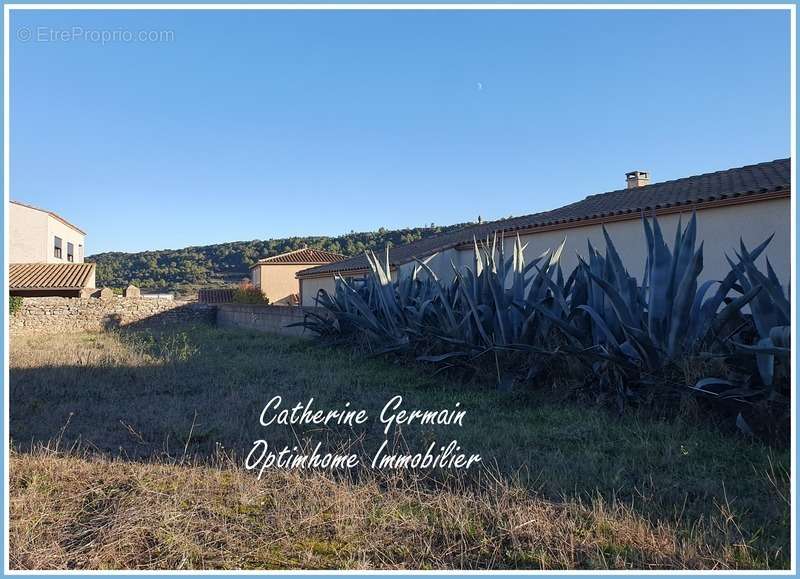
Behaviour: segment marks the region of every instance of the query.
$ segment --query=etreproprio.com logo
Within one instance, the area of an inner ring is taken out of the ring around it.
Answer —
[[[21,42],[84,42],[100,44],[119,43],[170,42],[174,41],[174,30],[146,30],[112,29],[92,29],[76,26],[68,28],[57,28],[40,26],[38,27],[20,27],[17,31],[16,38]]]

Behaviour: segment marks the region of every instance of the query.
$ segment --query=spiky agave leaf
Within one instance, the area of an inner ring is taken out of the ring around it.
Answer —
[[[754,354],[759,376],[764,385],[771,390],[774,386],[776,356],[787,365],[791,352],[789,345],[790,327],[790,303],[778,278],[768,259],[765,259],[767,267],[767,275],[763,274],[754,263],[756,259],[772,239],[771,235],[767,240],[758,246],[753,251],[749,251],[741,239],[737,262],[733,262],[730,258],[726,256],[743,290],[754,295],[750,302],[751,318],[759,337],[753,346],[736,342],[735,346],[738,351]]]

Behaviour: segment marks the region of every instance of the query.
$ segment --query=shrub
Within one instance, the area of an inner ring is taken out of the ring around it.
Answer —
[[[243,283],[238,286],[234,292],[233,297],[233,303],[245,304],[268,305],[270,300],[262,293],[260,289],[251,284],[245,284]]]
[[[9,310],[11,316],[15,315],[21,308],[23,303],[23,298],[19,296],[9,296]]]

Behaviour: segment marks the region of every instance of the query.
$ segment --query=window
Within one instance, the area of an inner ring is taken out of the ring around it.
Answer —
[[[60,259],[62,258],[62,240],[61,238],[56,236],[54,239],[54,257]]]
[[[70,263],[74,261],[74,247],[73,243],[69,242],[67,244],[67,259]]]

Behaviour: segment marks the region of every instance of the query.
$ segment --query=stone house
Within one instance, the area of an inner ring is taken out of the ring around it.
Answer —
[[[311,267],[339,262],[347,258],[341,254],[308,248],[304,248],[262,259],[250,267],[250,278],[254,286],[260,289],[272,305],[296,305],[302,302],[301,294],[302,290],[296,276],[299,271]]]
[[[601,249],[605,247],[602,226],[607,229],[631,274],[641,279],[646,261],[647,248],[641,221],[642,214],[657,215],[667,240],[672,239],[680,218],[685,222],[696,210],[698,221],[698,239],[704,241],[704,261],[703,280],[720,279],[729,271],[725,256],[738,248],[740,238],[751,247],[775,234],[761,261],[768,257],[783,283],[789,285],[791,275],[791,196],[790,159],[773,161],[652,184],[646,171],[634,171],[626,174],[626,187],[615,191],[591,195],[581,200],[549,211],[491,222],[483,223],[391,248],[389,258],[393,278],[413,270],[416,258],[429,259],[428,264],[440,280],[453,280],[453,267],[474,267],[474,239],[481,240],[498,233],[509,256],[517,234],[526,245],[525,256],[528,261],[548,249],[553,249],[566,239],[561,263],[566,273],[577,265],[579,255],[585,256],[588,242]],[[302,290],[302,305],[313,306],[320,288],[332,293],[335,287],[335,277],[362,278],[368,271],[366,258],[363,255],[303,270],[297,274]]]

